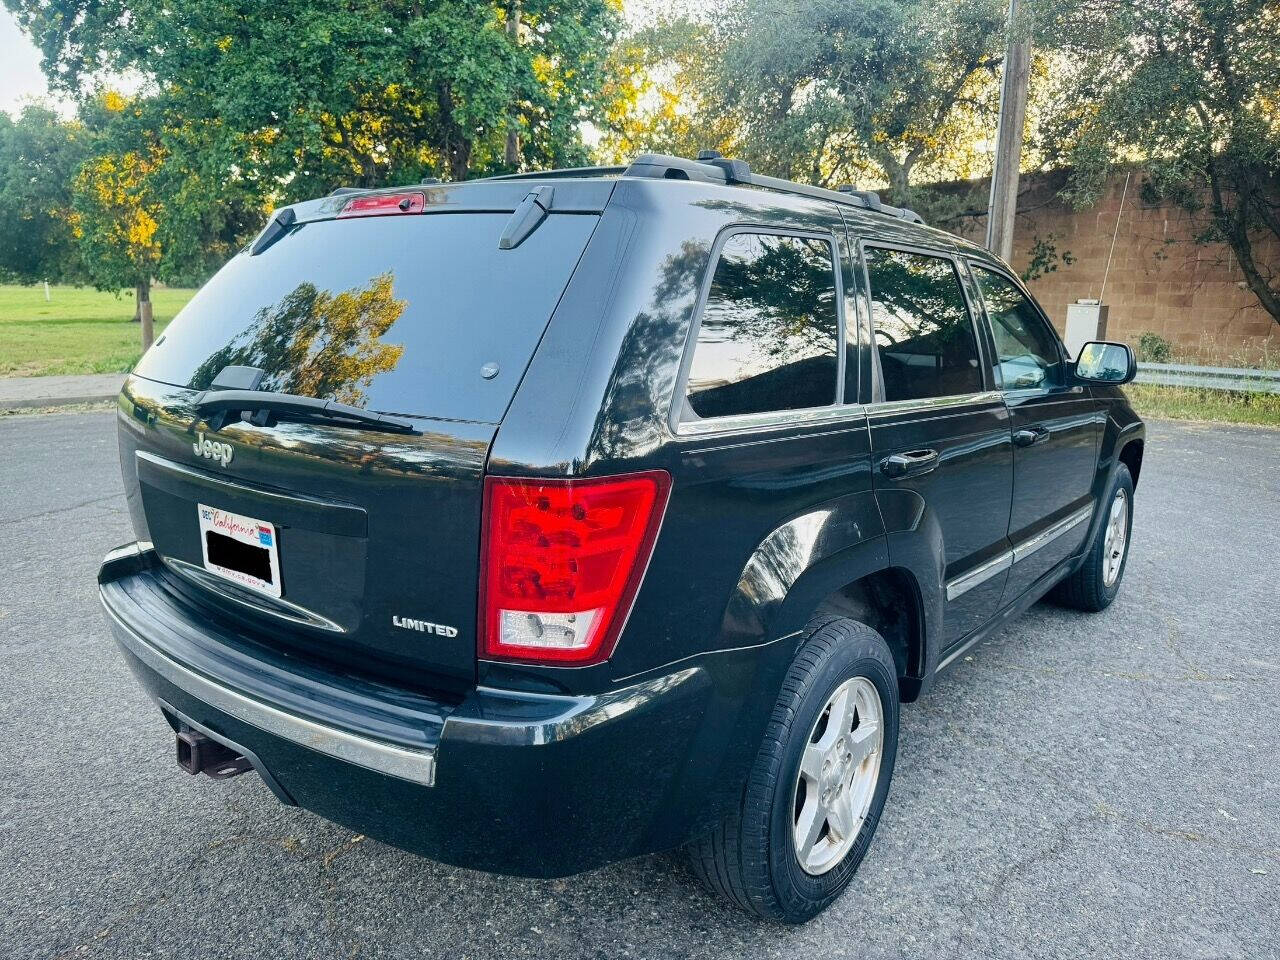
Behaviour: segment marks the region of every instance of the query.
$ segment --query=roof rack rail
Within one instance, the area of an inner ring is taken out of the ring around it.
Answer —
[[[875,192],[858,191],[847,185],[833,190],[753,173],[745,161],[728,158],[713,150],[704,150],[693,160],[659,154],[640,154],[625,170],[624,175],[629,176],[749,185],[779,192],[810,197],[857,207],[910,222],[924,224],[923,219],[912,210],[884,204]]]
[[[559,179],[568,178],[616,176],[623,174],[628,168],[621,166],[587,166],[583,167],[558,169],[552,170],[525,172],[492,176],[478,179],[487,182],[496,181]]]

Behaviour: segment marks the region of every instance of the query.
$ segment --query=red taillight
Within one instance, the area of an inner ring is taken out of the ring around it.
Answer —
[[[670,476],[662,470],[612,477],[584,479],[526,479],[487,477],[485,484],[481,595],[479,617],[479,654],[483,657],[530,662],[586,664],[600,662],[609,658],[633,602],[657,536],[670,485]]]
[[[421,213],[425,207],[425,194],[421,192],[405,192],[407,193],[381,194],[355,197],[347,202],[336,216],[344,218]]]

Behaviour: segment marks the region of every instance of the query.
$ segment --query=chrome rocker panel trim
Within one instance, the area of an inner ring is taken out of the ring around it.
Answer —
[[[1013,552],[1013,559],[1015,563],[1028,557],[1077,526],[1088,521],[1093,513],[1094,505],[1090,504],[1054,524],[1039,534],[1014,547]]]
[[[950,601],[955,599],[1030,556],[1061,536],[1090,519],[1093,511],[1093,505],[1088,505],[1059,521],[1040,533],[967,573],[948,582],[946,586],[946,599]]]

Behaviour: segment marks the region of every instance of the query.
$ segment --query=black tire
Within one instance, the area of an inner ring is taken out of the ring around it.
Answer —
[[[759,918],[786,923],[803,923],[827,907],[846,888],[871,843],[889,790],[896,755],[899,717],[899,699],[895,663],[887,644],[875,630],[853,620],[834,618],[811,625],[782,686],[756,760],[748,779],[740,809],[731,812],[708,836],[688,846],[693,872],[709,890]],[[810,734],[833,693],[848,680],[858,677],[869,679],[879,694],[884,726],[878,779],[863,823],[846,855],[826,872],[814,876],[802,868],[791,837],[799,765]]]
[[[1133,498],[1134,486],[1128,467],[1122,463],[1116,467],[1107,495],[1101,500],[1103,515],[1081,567],[1054,588],[1050,595],[1055,602],[1067,607],[1089,612],[1099,612],[1107,608],[1115,598],[1122,582],[1132,539]],[[1118,572],[1113,583],[1107,585],[1104,574],[1105,565],[1107,518],[1114,500],[1122,490],[1125,496],[1126,522],[1127,534]]]

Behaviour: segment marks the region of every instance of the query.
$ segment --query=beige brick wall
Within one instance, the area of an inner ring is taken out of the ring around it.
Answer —
[[[1024,175],[1012,264],[1021,271],[1026,266],[1035,237],[1053,235],[1059,253],[1069,252],[1076,260],[1029,284],[1061,333],[1065,326],[1067,305],[1078,298],[1098,298],[1119,213],[1119,229],[1103,299],[1110,306],[1108,337],[1136,344],[1142,332],[1153,331],[1173,343],[1179,356],[1204,362],[1243,365],[1280,362],[1280,326],[1258,305],[1229,249],[1224,244],[1203,245],[1192,242],[1201,225],[1181,208],[1145,205],[1140,196],[1141,171],[1134,171],[1121,209],[1124,173],[1112,177],[1097,207],[1078,211],[1056,199],[1061,176]],[[1280,245],[1273,241],[1255,247],[1255,256],[1264,269],[1280,271]],[[981,243],[985,220],[970,221],[960,233]]]

